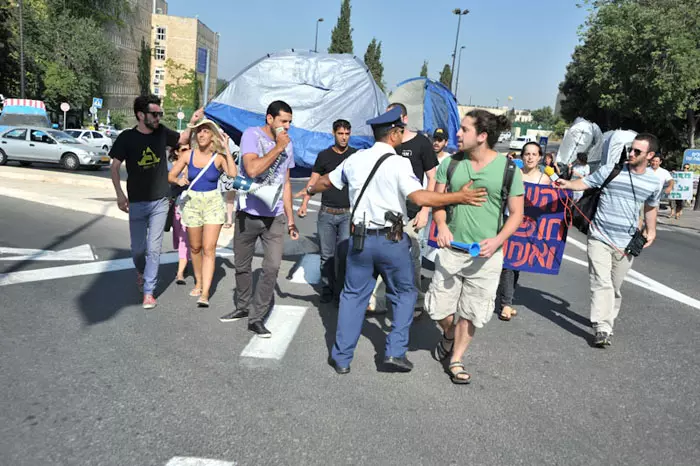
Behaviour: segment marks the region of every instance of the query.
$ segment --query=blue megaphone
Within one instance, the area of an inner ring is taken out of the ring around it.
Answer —
[[[453,241],[450,244],[452,248],[458,249],[468,253],[473,257],[479,256],[481,249],[479,243],[465,243]]]

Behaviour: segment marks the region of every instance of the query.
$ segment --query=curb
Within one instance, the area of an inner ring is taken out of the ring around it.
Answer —
[[[113,189],[111,178],[98,178],[92,176],[68,173],[54,173],[50,172],[46,173],[33,171],[25,168],[19,169],[12,167],[0,167],[0,178],[52,183],[58,183],[79,186],[91,187],[103,189]],[[121,181],[124,190],[126,190],[126,181]]]

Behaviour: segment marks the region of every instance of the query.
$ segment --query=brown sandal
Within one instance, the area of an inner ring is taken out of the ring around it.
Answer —
[[[465,369],[464,365],[461,361],[457,361],[450,364],[447,372],[450,376],[452,383],[457,384],[469,384],[471,381],[471,376]],[[460,369],[455,371],[452,370],[458,368]],[[466,375],[466,378],[460,377]]]

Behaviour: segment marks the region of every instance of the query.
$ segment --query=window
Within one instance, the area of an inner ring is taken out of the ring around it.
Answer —
[[[161,68],[156,68],[154,74],[154,84],[158,84],[164,82],[165,76],[165,69]]]
[[[52,142],[49,136],[45,133],[41,131],[37,130],[31,130],[30,135],[30,140],[33,142],[47,143],[51,143]]]
[[[91,131],[92,137],[92,138],[96,139],[100,139],[104,137],[102,134],[94,131],[92,133]]]
[[[165,60],[165,48],[160,46],[156,46],[158,47],[155,47],[155,59],[158,60]]]
[[[156,40],[161,41],[165,41],[166,39],[166,28],[164,27],[157,27],[156,30]]]
[[[159,87],[154,87],[153,91],[154,95],[158,96],[160,95],[160,91]]]
[[[14,129],[5,134],[4,137],[10,139],[25,140],[27,131],[26,129]]]

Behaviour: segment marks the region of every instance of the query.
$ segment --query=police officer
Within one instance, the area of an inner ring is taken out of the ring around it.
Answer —
[[[349,374],[351,360],[360,335],[366,309],[378,275],[382,276],[387,288],[387,297],[392,304],[394,322],[386,341],[384,364],[388,370],[407,372],[414,366],[406,357],[410,327],[417,295],[414,281],[409,238],[402,230],[407,218],[406,199],[420,206],[438,207],[453,204],[465,204],[480,205],[485,199],[485,189],[471,190],[469,184],[456,193],[436,193],[422,189],[422,184],[414,174],[409,160],[396,155],[395,148],[401,145],[404,128],[400,109],[395,107],[366,123],[372,126],[376,143],[371,148],[359,151],[349,157],[332,172],[321,177],[316,184],[307,188],[308,195],[334,187],[341,189],[348,185],[351,204],[354,214],[351,220],[353,232],[350,239],[344,288],[341,294],[336,337],[329,362],[339,374]],[[385,154],[391,154],[379,167],[358,202],[361,191],[375,165]]]

